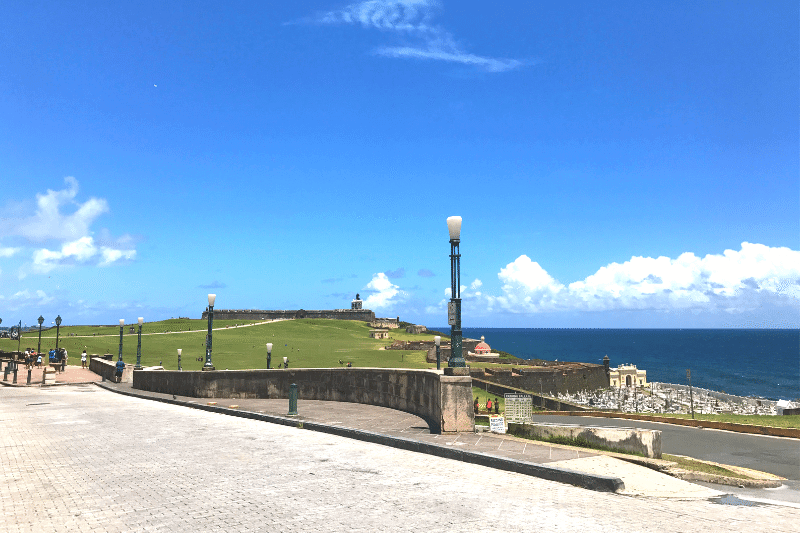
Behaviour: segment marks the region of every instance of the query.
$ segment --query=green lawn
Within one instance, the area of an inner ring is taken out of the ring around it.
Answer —
[[[284,356],[289,358],[290,367],[322,368],[340,366],[340,360],[358,367],[430,368],[423,351],[397,351],[381,349],[393,341],[369,339],[369,325],[364,322],[316,319],[306,319],[274,322],[239,328],[229,327],[246,322],[239,320],[214,321],[213,338],[213,363],[217,369],[241,369],[266,368],[266,342],[273,342],[272,362],[275,367]],[[199,370],[203,364],[196,358],[204,356],[207,320],[172,319],[144,324],[142,339],[142,362],[143,366],[158,365],[161,361],[166,369],[177,369],[177,348],[182,348],[182,367],[186,370]],[[69,326],[60,328],[59,346],[68,348],[71,364],[80,364],[79,354],[85,346],[90,354],[118,353],[119,339],[119,325],[113,326]],[[132,364],[136,359],[137,335],[128,333],[129,327],[125,325],[123,340],[123,359]],[[391,330],[389,335],[406,340],[432,340],[433,335],[411,335],[402,330]],[[55,329],[42,331],[42,351],[55,348]],[[23,333],[21,349],[37,347],[38,332]],[[0,338],[0,349],[7,351],[16,350],[18,342]]]

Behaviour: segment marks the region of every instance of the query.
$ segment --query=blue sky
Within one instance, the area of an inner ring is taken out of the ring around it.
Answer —
[[[296,309],[346,308],[357,292],[377,314],[435,326],[445,325],[449,272],[447,216],[462,215],[463,324],[472,327],[800,327],[800,195],[798,172],[798,6],[796,2],[630,2],[504,3],[501,10],[484,2],[377,1],[363,2],[137,2],[129,5],[104,2],[7,2],[0,23],[0,314],[4,326],[60,314],[68,325],[200,316],[210,292],[217,293],[217,308]]]

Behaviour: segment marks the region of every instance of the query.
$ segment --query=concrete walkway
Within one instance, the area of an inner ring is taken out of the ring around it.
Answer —
[[[635,532],[674,533],[713,531],[781,533],[797,531],[800,509],[770,505],[723,505],[713,500],[680,501],[598,492],[519,474],[312,431],[115,394],[93,385],[0,388],[0,531],[13,533],[88,532],[164,532],[175,531],[386,532],[535,531],[628,533]]]
[[[288,424],[295,424],[299,421],[310,422],[334,428],[344,428],[389,437],[382,442],[392,446],[392,438],[415,441],[420,443],[501,458],[522,464],[545,465],[592,476],[619,478],[625,487],[616,491],[622,494],[647,497],[679,499],[704,499],[724,496],[724,492],[678,479],[651,469],[609,456],[571,447],[536,442],[511,436],[488,433],[465,433],[446,435],[431,434],[425,420],[412,414],[382,407],[342,402],[298,400],[298,418],[287,418],[288,400],[240,399],[221,399],[211,400],[154,393],[133,389],[132,384],[104,382],[95,373],[77,366],[67,366],[66,371],[56,374],[56,385],[96,383],[109,390],[137,397],[192,407],[199,407],[214,403],[221,408],[232,408],[229,413],[244,412],[268,415],[284,419]],[[20,372],[19,381],[23,383],[27,373]],[[462,457],[464,461],[471,462],[469,457]],[[557,475],[548,479],[560,479]],[[540,474],[534,469],[532,475]]]
[[[311,422],[333,427],[347,428],[487,455],[524,463],[532,463],[580,472],[588,475],[618,478],[624,483],[624,489],[617,491],[624,494],[649,497],[683,499],[704,499],[722,496],[723,492],[671,477],[651,469],[614,458],[569,447],[539,443],[506,435],[487,433],[431,434],[424,419],[411,414],[383,407],[341,402],[298,400],[298,421]],[[136,390],[128,383],[115,384],[106,382],[101,384],[105,388],[134,396],[190,406],[203,406],[212,403],[232,411],[258,413],[287,419],[288,400],[240,399],[204,399],[167,395]],[[464,461],[471,462],[466,456]],[[389,440],[385,444],[392,445]]]

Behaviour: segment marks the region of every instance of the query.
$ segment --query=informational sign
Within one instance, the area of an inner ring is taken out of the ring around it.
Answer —
[[[504,417],[500,416],[494,416],[490,418],[490,431],[494,433],[500,433],[505,434],[506,430]]]
[[[505,416],[509,422],[517,423],[532,422],[532,396],[528,394],[509,393],[504,395],[505,405]]]
[[[452,326],[456,326],[456,302],[451,300],[448,304],[448,325]]]

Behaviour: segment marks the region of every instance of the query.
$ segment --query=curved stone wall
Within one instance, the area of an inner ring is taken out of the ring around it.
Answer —
[[[325,369],[296,369],[195,371],[187,372],[156,370],[135,370],[133,376],[133,389],[200,398],[288,398],[290,384],[298,384],[298,399],[353,402],[387,407],[412,413],[425,419],[433,433],[474,430],[471,382],[470,376],[446,376],[431,370],[368,368],[329,368]]]

